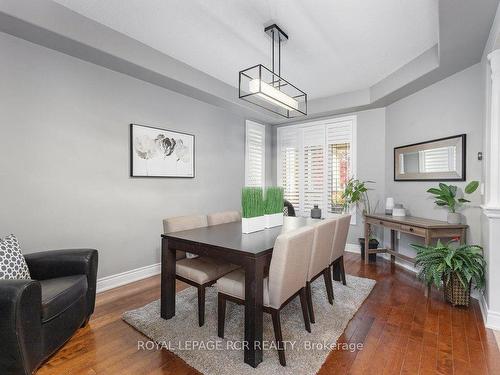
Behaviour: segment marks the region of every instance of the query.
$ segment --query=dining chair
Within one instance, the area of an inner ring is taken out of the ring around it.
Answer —
[[[309,265],[306,286],[306,294],[309,314],[311,323],[315,323],[315,316],[313,307],[312,296],[311,283],[320,276],[323,275],[329,303],[333,305],[333,290],[332,279],[330,271],[330,262],[333,244],[337,223],[337,219],[333,218],[324,220],[319,223],[314,225],[314,236]]]
[[[278,349],[279,361],[282,366],[286,365],[281,325],[280,312],[285,306],[297,296],[299,295],[304,323],[307,331],[311,331],[307,307],[305,287],[309,262],[314,234],[314,227],[307,226],[281,234],[276,239],[270,264],[268,277],[264,278],[263,293],[263,311],[271,314],[276,344]],[[245,274],[243,269],[238,269],[219,279],[216,285],[218,289],[218,336],[224,338],[224,330],[226,307],[226,301],[229,300],[238,304],[245,304]]]
[[[198,290],[198,318],[200,327],[204,325],[205,317],[205,288],[215,283],[217,279],[237,268],[237,266],[231,264],[217,259],[202,256],[193,258],[186,258],[185,252],[176,251],[176,278],[190,285],[195,286]],[[180,231],[206,227],[208,224],[206,215],[193,215],[191,216],[184,216],[168,218],[163,220],[165,234]]]
[[[208,226],[210,226],[228,223],[233,222],[241,221],[241,215],[239,211],[226,211],[222,212],[219,212],[210,214],[207,216],[208,222]]]
[[[332,249],[330,264],[333,267],[338,267],[339,269],[343,285],[346,285],[346,277],[344,263],[344,255],[351,219],[351,214],[338,216],[337,220],[338,220],[335,232]]]

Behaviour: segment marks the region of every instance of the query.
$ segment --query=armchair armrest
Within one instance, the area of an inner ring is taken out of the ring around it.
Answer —
[[[0,330],[2,339],[0,341],[0,368],[4,374],[31,374],[34,369],[38,366],[41,360],[41,290],[40,283],[34,280],[0,280]]]
[[[69,249],[65,250],[55,250],[33,253],[24,255],[32,278],[39,280],[82,274],[87,276],[87,283],[88,287],[87,296],[87,319],[93,313],[95,304],[97,274],[98,262],[98,251],[93,249]]]

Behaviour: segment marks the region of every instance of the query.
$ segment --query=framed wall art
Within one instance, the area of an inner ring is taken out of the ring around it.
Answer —
[[[176,178],[194,178],[195,174],[195,136],[191,134],[136,124],[130,124],[130,150],[131,154],[130,167],[130,177],[153,177]]]

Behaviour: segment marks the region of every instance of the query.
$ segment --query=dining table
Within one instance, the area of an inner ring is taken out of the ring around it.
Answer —
[[[263,285],[266,270],[270,263],[276,238],[282,233],[312,224],[319,220],[302,217],[289,217],[285,216],[283,225],[247,234],[242,233],[241,221],[170,233],[162,235],[161,254],[161,317],[166,320],[175,316],[176,308],[176,250],[183,251],[198,255],[221,259],[244,268],[245,273],[245,283],[244,362],[256,368],[263,358],[262,342],[263,338]]]

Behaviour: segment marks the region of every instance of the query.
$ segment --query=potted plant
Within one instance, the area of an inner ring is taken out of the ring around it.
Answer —
[[[264,207],[263,194],[262,188],[254,187],[244,187],[242,190],[242,233],[251,233],[265,229]]]
[[[456,240],[443,244],[438,239],[437,246],[410,245],[417,250],[415,266],[419,268],[419,272],[418,276],[429,286],[433,284],[439,289],[443,286],[445,299],[455,306],[468,306],[470,301],[470,296],[471,284],[473,283],[478,290],[483,290],[485,285],[485,272],[486,262],[483,257],[481,247],[476,245],[460,245],[456,247],[450,244]]]
[[[342,198],[344,202],[344,212],[348,213],[352,205],[359,206],[361,203],[363,206],[363,214],[368,214],[372,213],[368,192],[367,184],[376,183],[373,181],[361,181],[357,179],[351,178],[347,183],[343,193],[342,194]],[[370,227],[369,239],[369,249],[378,249],[379,241],[373,236]],[[363,260],[365,257],[365,238],[360,238],[358,239],[361,249],[361,256]],[[369,254],[369,261],[376,261],[376,254]]]
[[[457,186],[440,183],[438,188],[431,188],[427,190],[427,192],[433,194],[435,199],[435,203],[439,206],[444,206],[448,207],[449,213],[448,211],[447,222],[451,224],[461,224],[461,218],[460,214],[456,211],[462,204],[470,202],[470,201],[464,198],[457,198]],[[472,181],[465,187],[464,192],[467,194],[471,194],[477,189],[479,185],[479,181]]]
[[[283,225],[283,215],[284,197],[284,193],[283,188],[279,187],[268,187],[265,191],[264,209],[266,222],[265,227],[269,228]]]

